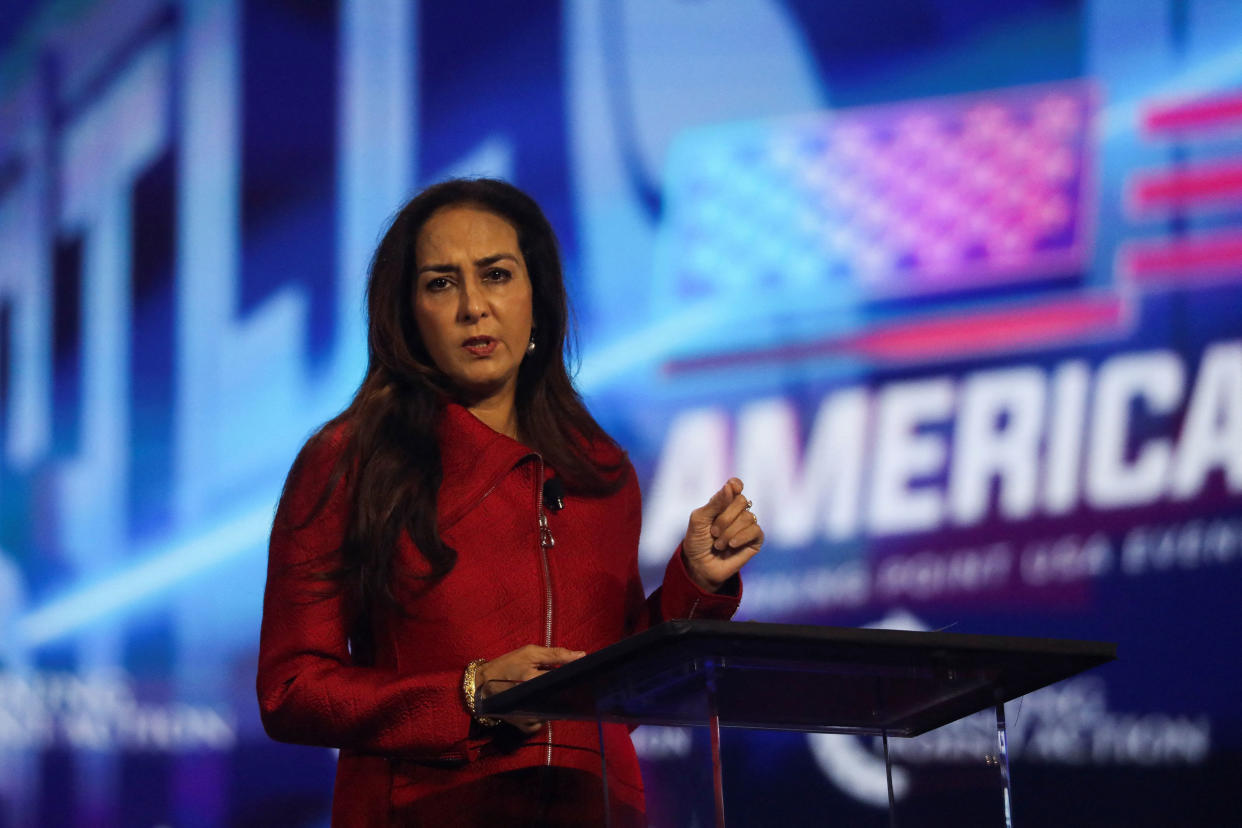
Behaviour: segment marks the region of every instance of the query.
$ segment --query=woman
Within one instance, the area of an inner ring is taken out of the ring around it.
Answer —
[[[332,823],[342,825],[599,824],[603,818],[597,731],[593,723],[495,722],[472,716],[477,700],[671,617],[731,617],[741,596],[737,572],[761,547],[764,536],[734,478],[691,514],[686,538],[671,558],[661,588],[645,600],[637,568],[640,498],[633,467],[581,404],[565,369],[566,301],[554,234],[537,205],[517,188],[496,180],[451,180],[420,193],[399,212],[374,255],[368,289],[370,366],[350,406],[309,441],[289,475],[272,530],[257,688],[264,727],[277,740],[340,747]],[[604,728],[614,824],[643,824],[643,798],[637,761],[625,727]]]

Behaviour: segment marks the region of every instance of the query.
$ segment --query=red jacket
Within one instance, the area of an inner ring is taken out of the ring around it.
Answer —
[[[438,427],[444,475],[437,506],[440,534],[458,554],[455,568],[433,589],[418,595],[397,586],[405,614],[380,609],[374,618],[375,666],[354,665],[347,642],[347,606],[316,574],[332,569],[346,525],[348,500],[340,485],[310,525],[293,530],[294,519],[303,520],[322,492],[345,440],[339,433],[311,449],[301,473],[277,512],[271,536],[257,681],[262,720],[269,735],[278,740],[340,748],[333,808],[333,825],[419,824],[452,815],[453,824],[469,824],[499,804],[509,816],[528,796],[507,786],[524,775],[499,773],[545,766],[594,784],[572,793],[564,784],[552,798],[594,800],[601,793],[597,729],[593,723],[552,722],[537,735],[523,738],[509,725],[487,730],[472,722],[461,695],[462,672],[469,660],[495,657],[529,643],[593,651],[668,618],[729,618],[741,596],[705,593],[688,578],[678,549],[667,568],[662,587],[645,600],[636,559],[642,505],[632,466],[624,486],[612,496],[590,498],[567,495],[562,511],[546,514],[555,546],[541,545],[539,519],[543,482],[551,473],[537,452],[490,429],[459,405],[445,408]],[[611,800],[642,814],[642,779],[626,728],[611,724],[604,729]],[[422,571],[426,566],[408,537],[401,538],[393,566]]]

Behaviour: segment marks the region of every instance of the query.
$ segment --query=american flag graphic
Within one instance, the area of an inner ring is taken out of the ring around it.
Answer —
[[[987,94],[820,114],[764,126],[745,124],[684,142],[672,155],[659,281],[676,297],[785,292],[805,311],[833,314],[833,303],[922,299],[899,314],[868,318],[849,329],[765,347],[683,355],[665,364],[670,373],[844,354],[879,362],[918,362],[1040,347],[1115,336],[1127,328],[1143,291],[1169,285],[1242,278],[1242,226],[1178,234],[1152,221],[1189,211],[1204,212],[1242,205],[1242,158],[1228,157],[1135,172],[1125,193],[1126,211],[1139,238],[1120,244],[1112,286],[1087,287],[1083,275],[1090,265],[1096,202],[1093,186],[1093,131],[1097,95],[1091,83],[1078,82],[996,91]],[[1146,141],[1184,142],[1242,135],[1242,94],[1146,105],[1136,126]]]

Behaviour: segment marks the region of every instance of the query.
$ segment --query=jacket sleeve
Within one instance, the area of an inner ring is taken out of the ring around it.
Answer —
[[[316,510],[340,450],[339,441],[325,435],[313,440],[295,466],[275,518],[271,538],[262,620],[257,685],[261,718],[268,735],[280,741],[367,751],[396,752],[446,759],[470,759],[484,740],[472,738],[473,722],[460,695],[462,672],[411,674],[354,664],[348,640],[349,605],[338,583],[325,576],[340,565],[339,547],[346,528],[348,500],[343,483],[335,486],[325,502]]]
[[[629,513],[635,527],[635,547],[631,562],[629,581],[630,633],[636,633],[668,620],[679,619],[704,619],[727,620],[737,611],[742,595],[741,575],[735,575],[716,593],[707,592],[694,583],[686,568],[680,543],[667,564],[661,586],[645,599],[638,566],[637,545],[638,528],[641,524],[641,496],[636,482],[632,482],[627,493],[632,495]]]

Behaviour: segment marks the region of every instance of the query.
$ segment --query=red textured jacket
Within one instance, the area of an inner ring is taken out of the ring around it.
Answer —
[[[444,475],[438,498],[439,530],[458,555],[454,569],[432,590],[419,594],[397,588],[405,613],[379,610],[374,619],[375,666],[354,665],[347,642],[347,607],[315,574],[332,569],[347,519],[347,499],[340,485],[309,526],[293,530],[318,500],[344,444],[342,434],[313,448],[276,517],[271,536],[257,684],[262,720],[269,735],[278,740],[340,748],[333,808],[333,825],[463,824],[519,814],[521,808],[571,803],[585,825],[602,820],[598,734],[594,723],[552,722],[537,735],[523,738],[513,727],[482,728],[469,717],[461,693],[462,672],[469,660],[496,657],[529,643],[593,651],[668,618],[729,618],[741,596],[703,592],[687,577],[679,549],[668,565],[662,587],[645,600],[636,559],[642,504],[632,467],[621,490],[607,497],[566,496],[563,510],[546,515],[555,546],[541,545],[539,520],[543,482],[551,473],[537,452],[490,429],[459,405],[445,408],[438,425]],[[642,785],[634,749],[624,726],[605,727],[611,802],[642,815]],[[426,566],[408,537],[400,539],[393,566],[420,571]]]

